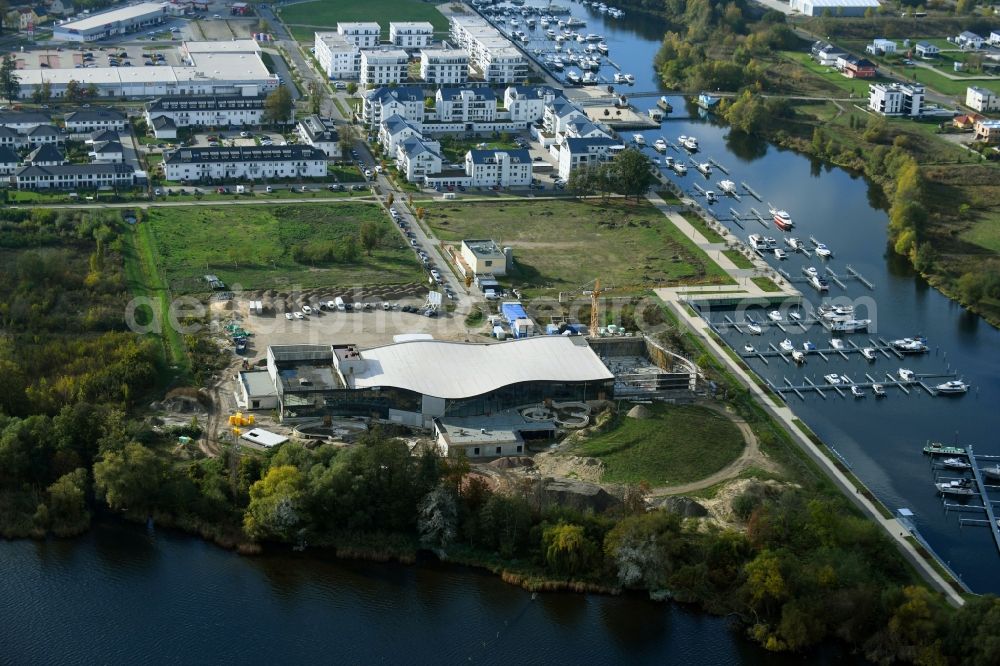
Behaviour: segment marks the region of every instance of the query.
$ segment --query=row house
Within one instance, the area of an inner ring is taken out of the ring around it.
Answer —
[[[49,166],[26,165],[18,168],[13,175],[17,189],[75,189],[126,188],[134,186],[137,182],[137,176],[134,168],[126,164],[106,163],[94,163],[90,164],[65,164]]]
[[[341,151],[338,132],[332,120],[313,115],[301,119],[297,125],[297,133],[302,141],[306,144],[323,151],[330,159],[340,157]]]
[[[232,181],[277,178],[318,178],[327,176],[327,155],[320,150],[309,146],[294,146],[215,148],[184,148],[168,153],[163,160],[164,173],[167,180],[178,181],[197,181],[212,179]]]
[[[111,130],[122,133],[126,128],[127,119],[124,113],[110,108],[90,108],[77,110],[67,113],[64,117],[66,131],[73,133],[90,133],[100,130]]]
[[[161,97],[146,104],[144,108],[144,116],[148,125],[155,130],[175,131],[180,127],[238,127],[262,124],[265,110],[265,96],[219,95],[221,96],[169,96]],[[156,120],[160,118],[169,119],[173,126],[161,122],[158,129]]]
[[[362,108],[362,117],[364,124],[372,130],[378,127],[382,120],[397,115],[412,121],[423,122],[425,110],[425,98],[422,88],[401,86],[394,88],[383,87],[375,89],[365,96]]]

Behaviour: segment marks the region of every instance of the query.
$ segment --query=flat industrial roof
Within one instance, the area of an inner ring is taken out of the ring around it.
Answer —
[[[359,354],[366,362],[364,370],[353,375],[353,388],[389,386],[407,389],[422,394],[447,399],[460,399],[480,395],[512,384],[534,381],[573,382],[611,380],[613,376],[584,338],[577,336],[540,336],[498,344],[476,344],[440,341],[413,341],[365,350]]]
[[[270,448],[287,442],[289,438],[260,428],[254,428],[242,434],[241,438],[247,441],[252,442],[265,447]]]
[[[234,39],[229,41],[188,41],[183,43],[182,48],[190,54],[199,53],[256,53],[262,51],[259,45],[255,40],[247,39]]]
[[[111,23],[126,21],[138,17],[158,12],[165,13],[166,3],[145,2],[138,4],[124,7],[88,16],[79,20],[67,22],[57,26],[58,29],[84,31],[102,27]]]

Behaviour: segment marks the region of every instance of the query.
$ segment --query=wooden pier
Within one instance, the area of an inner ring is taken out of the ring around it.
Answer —
[[[846,290],[846,285],[842,282],[837,274],[833,270],[833,269],[828,266],[825,267],[825,271],[832,281],[840,287]]]
[[[742,222],[742,217],[741,219],[740,213],[733,208],[730,208],[729,211],[732,216],[731,220],[738,226],[742,229],[744,229]]]
[[[726,168],[720,164],[715,160],[713,158],[709,158],[707,161],[720,171],[728,176],[730,173],[727,168]]]
[[[769,227],[766,217],[765,219],[755,208],[751,208],[750,212],[757,220],[763,226],[768,229]]]
[[[754,190],[745,182],[741,182],[740,184],[743,189],[752,197],[756,199],[761,202],[763,201],[761,196]]]
[[[851,276],[860,282],[864,285],[870,290],[874,290],[874,284],[865,278],[849,264],[845,266],[846,272]]]

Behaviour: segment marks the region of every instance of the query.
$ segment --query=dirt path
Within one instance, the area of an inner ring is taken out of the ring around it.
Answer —
[[[759,441],[747,422],[737,418],[725,410],[714,405],[702,405],[731,420],[740,430],[746,443],[746,447],[738,458],[722,469],[717,472],[697,481],[681,484],[654,488],[650,492],[650,496],[658,496],[682,494],[699,491],[736,477],[745,470],[753,466],[762,467],[766,469],[771,469],[775,466],[760,450]]]

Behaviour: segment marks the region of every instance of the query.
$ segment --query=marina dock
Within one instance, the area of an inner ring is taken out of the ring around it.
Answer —
[[[756,199],[761,202],[764,202],[761,196],[745,182],[741,182],[740,184],[743,189],[752,197]]]
[[[724,174],[729,175],[729,170],[727,169],[712,158],[710,158],[706,161]]]

